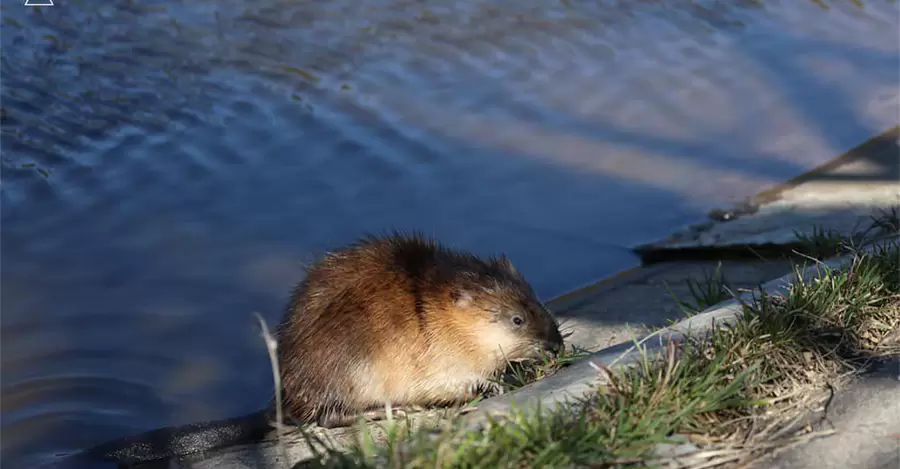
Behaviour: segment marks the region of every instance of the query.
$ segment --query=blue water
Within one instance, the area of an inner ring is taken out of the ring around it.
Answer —
[[[367,232],[412,228],[433,234],[447,244],[485,254],[506,252],[546,299],[637,264],[630,246],[655,240],[719,207],[811,168],[892,125],[896,117],[898,7],[887,1],[822,9],[813,2],[719,2],[707,9],[699,2],[548,2],[464,0],[439,8],[408,0],[356,1],[57,1],[54,7],[30,8],[12,0],[2,4],[2,354],[2,453],[10,467],[28,467],[86,446],[155,427],[244,413],[262,406],[269,396],[268,363],[251,313],[276,321],[306,262]]]

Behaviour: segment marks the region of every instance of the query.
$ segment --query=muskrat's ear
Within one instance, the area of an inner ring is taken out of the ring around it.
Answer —
[[[513,265],[510,260],[505,254],[501,254],[497,260],[497,264],[505,269],[514,275],[518,275],[518,271]]]
[[[461,307],[463,308],[471,306],[473,298],[470,292],[466,290],[462,289],[455,289],[451,294],[451,300],[455,303],[457,307]]]

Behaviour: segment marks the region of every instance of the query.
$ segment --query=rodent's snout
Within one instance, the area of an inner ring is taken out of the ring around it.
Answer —
[[[555,356],[562,352],[564,345],[564,341],[562,336],[558,328],[555,324],[550,327],[549,335],[548,339],[544,341],[543,345],[544,349],[551,353]]]
[[[560,341],[559,343],[552,341],[546,341],[542,344],[542,348],[547,352],[554,357],[558,356],[562,350],[562,344]]]

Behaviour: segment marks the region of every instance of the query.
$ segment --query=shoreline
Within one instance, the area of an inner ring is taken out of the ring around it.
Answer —
[[[682,333],[700,322],[722,319],[735,314],[736,300],[714,302],[700,314],[686,318],[673,305],[680,298],[688,297],[691,292],[682,285],[688,278],[700,282],[710,278],[709,273],[716,262],[735,291],[746,291],[763,284],[770,288],[783,288],[786,278],[795,278],[794,274],[782,275],[793,270],[793,258],[755,260],[731,259],[722,264],[720,256],[710,255],[718,261],[673,258],[629,269],[546,301],[547,307],[582,334],[575,342],[596,346],[584,348],[592,353],[558,372],[505,394],[490,397],[477,404],[475,411],[459,416],[454,409],[439,409],[409,416],[408,425],[417,428],[441,425],[449,420],[459,421],[471,428],[484,422],[488,415],[516,412],[537,402],[545,406],[564,401],[588,390],[598,376],[590,362],[619,363],[623,352],[632,347],[632,341],[653,337],[666,330]],[[230,447],[204,455],[193,455],[177,461],[160,461],[160,466],[197,469],[219,467],[229,469],[258,469],[283,466],[280,445],[268,439],[263,443]],[[330,442],[337,448],[350,448],[360,435],[358,428],[345,428],[334,431],[313,428],[308,432],[318,439]],[[815,175],[829,174],[865,158],[860,155],[860,148],[872,148],[871,142],[884,142],[886,136],[900,128],[896,127],[858,146],[836,159],[844,164],[826,163],[829,172],[818,170]],[[281,444],[286,445],[289,462],[293,465],[316,455],[303,435],[291,434]],[[723,242],[723,246],[698,246],[710,253],[722,253],[741,248],[740,244],[730,245]],[[803,175],[804,184],[784,185],[781,195],[815,181],[813,176]],[[734,220],[713,223],[707,233],[722,227],[735,226]],[[379,434],[379,438],[390,437],[376,424],[365,427]],[[684,252],[686,248],[658,245],[658,249]],[[761,212],[742,216],[738,220],[753,221]],[[772,252],[789,255],[792,247],[782,247]],[[881,199],[874,201],[890,207],[894,206],[892,200]],[[813,189],[797,201],[817,197]],[[838,224],[835,229],[846,235],[847,224]],[[620,365],[634,360],[634,352]],[[827,261],[828,265],[841,262],[840,258]],[[661,324],[671,319],[676,326]],[[897,188],[900,196],[900,182],[894,182]],[[640,325],[634,331],[632,324]]]
[[[632,280],[647,269],[660,264],[682,261],[731,260],[759,259],[766,256],[789,255],[797,248],[797,243],[785,243],[783,239],[774,239],[769,242],[745,243],[705,245],[699,242],[685,243],[670,248],[670,244],[683,238],[685,232],[706,231],[739,219],[747,220],[758,214],[760,207],[781,200],[786,193],[807,184],[814,184],[817,178],[824,178],[846,166],[867,159],[875,160],[882,159],[897,148],[900,141],[900,125],[896,125],[841,154],[825,163],[775,186],[764,190],[721,212],[736,214],[726,220],[714,220],[709,217],[702,221],[694,222],[677,229],[668,237],[656,242],[632,246],[631,250],[640,260],[640,265],[614,273],[608,277],[592,282],[551,298],[544,302],[550,307],[578,302],[579,298],[590,296],[614,287],[620,282]],[[748,206],[756,208],[749,212],[741,209]],[[895,153],[895,159],[900,158],[900,154]]]

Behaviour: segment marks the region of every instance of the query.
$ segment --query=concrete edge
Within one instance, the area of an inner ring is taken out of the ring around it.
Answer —
[[[639,361],[644,353],[657,354],[670,340],[681,341],[689,333],[704,333],[722,325],[731,323],[741,311],[741,302],[752,302],[758,291],[740,294],[734,299],[725,301],[674,325],[645,336],[637,342],[643,350],[639,349],[634,342],[621,344],[601,350],[579,360],[569,367],[543,380],[535,382],[513,392],[486,400],[474,411],[465,416],[467,428],[474,429],[482,427],[489,419],[507,414],[514,410],[525,412],[564,406],[583,397],[605,381],[593,367],[599,363],[614,369],[619,369]],[[800,272],[800,278],[808,281],[822,276],[825,269],[839,269],[854,258],[852,254],[811,265]],[[765,283],[760,287],[766,294],[773,295],[783,294],[799,279],[796,271]],[[900,237],[892,236],[872,243],[860,251],[870,254],[874,249],[884,246]]]
[[[609,291],[629,282],[633,282],[652,277],[657,274],[666,267],[662,265],[655,265],[651,266],[637,266],[617,272],[611,276],[584,286],[559,295],[544,302],[545,306],[553,312],[578,306],[605,292]]]
[[[890,128],[878,135],[852,148],[843,154],[829,161],[785,182],[764,190],[746,200],[753,205],[763,205],[779,200],[782,194],[829,172],[839,167],[865,157],[871,153],[876,152],[875,148],[894,145],[900,140],[900,124]]]
[[[680,227],[667,237],[661,240],[633,245],[631,249],[641,260],[642,265],[649,265],[661,262],[683,260],[689,259],[694,260],[710,258],[718,253],[730,257],[753,257],[749,252],[748,247],[759,253],[768,252],[790,252],[790,240],[771,240],[709,245],[700,244],[696,241],[685,241],[677,239],[677,235],[691,232],[692,227],[703,226],[711,227],[720,226],[736,219],[755,215],[760,207],[780,200],[786,192],[795,189],[843,166],[879,153],[885,147],[896,146],[900,138],[900,126],[894,126],[865,141],[829,161],[784,182],[773,186],[734,204],[730,210],[712,210],[732,214],[731,218],[724,220],[709,217]]]

